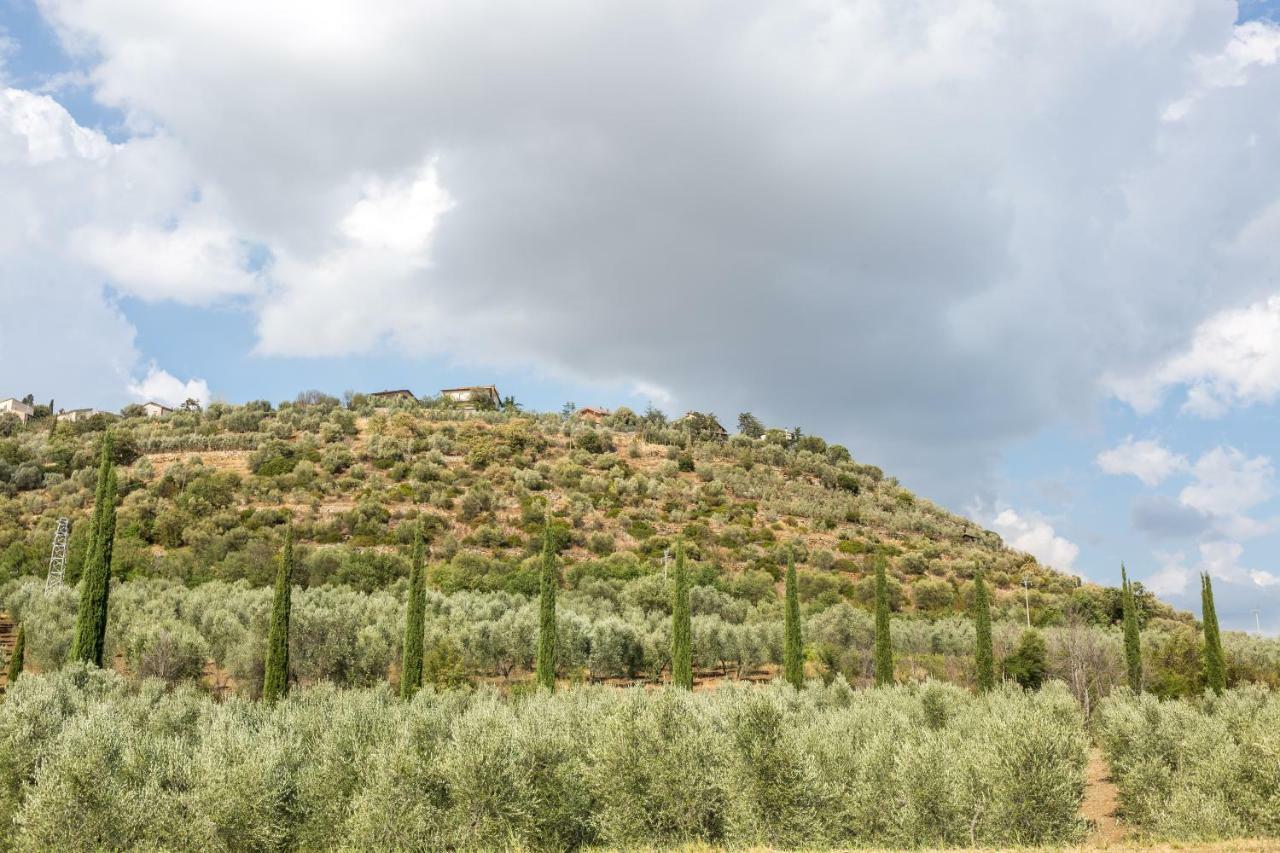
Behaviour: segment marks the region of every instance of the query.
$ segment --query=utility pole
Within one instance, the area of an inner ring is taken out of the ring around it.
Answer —
[[[1023,579],[1024,591],[1024,596],[1026,615],[1026,624],[1027,628],[1031,628],[1029,605],[1029,578],[1025,574]]]

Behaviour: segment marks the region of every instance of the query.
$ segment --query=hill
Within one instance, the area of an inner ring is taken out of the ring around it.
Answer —
[[[551,507],[569,586],[600,579],[634,579],[659,570],[677,536],[685,542],[700,582],[753,602],[772,595],[788,552],[799,562],[802,597],[810,606],[872,599],[869,556],[882,553],[888,559],[895,610],[933,618],[967,611],[974,570],[982,565],[996,590],[997,614],[1020,620],[1028,600],[1031,622],[1046,626],[1072,620],[1109,625],[1119,614],[1118,594],[1039,564],[1031,555],[1006,548],[999,536],[912,493],[874,466],[857,461],[847,449],[817,437],[764,429],[759,436],[717,437],[712,418],[694,417],[671,423],[660,412],[615,411],[596,424],[583,417],[504,411],[461,411],[449,401],[392,401],[388,406],[358,394],[346,405],[313,391],[290,403],[221,404],[150,419],[134,406],[117,419],[101,415],[76,423],[0,422],[0,580],[45,571],[57,517],[73,521],[67,580],[78,578],[93,491],[96,449],[108,425],[115,436],[122,481],[116,578],[168,577],[192,584],[215,579],[268,584],[283,525],[292,520],[302,553],[302,585],[337,583],[371,591],[406,575],[411,522],[421,520],[432,549],[431,583],[442,591],[473,590],[530,593],[537,589],[533,562],[546,505]],[[1146,594],[1143,603],[1152,616],[1179,617]]]

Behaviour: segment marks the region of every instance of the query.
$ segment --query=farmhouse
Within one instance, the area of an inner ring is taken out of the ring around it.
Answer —
[[[728,439],[728,433],[713,414],[691,411],[674,421],[675,424],[694,433],[698,437],[702,437],[723,440]]]
[[[14,398],[8,398],[0,401],[0,414],[8,413],[17,416],[24,424],[34,413],[34,408]]]
[[[483,386],[469,386],[445,389],[441,389],[440,396],[453,402],[465,409],[492,408],[496,409],[500,406],[501,400],[498,390],[493,384]]]
[[[103,411],[95,408],[80,408],[82,409],[64,410],[59,412],[56,416],[57,422],[66,422],[73,423],[86,420],[100,414],[104,415],[109,413]]]
[[[150,401],[142,405],[143,412],[148,417],[162,417],[171,413],[175,410],[171,408],[155,402]]]
[[[574,415],[578,418],[596,423],[600,423],[610,414],[610,410],[596,407],[588,406],[577,409]]]
[[[387,390],[375,392],[367,395],[373,400],[374,404],[391,402],[401,400],[417,401],[416,396],[410,391],[406,389],[400,389],[396,390]]]

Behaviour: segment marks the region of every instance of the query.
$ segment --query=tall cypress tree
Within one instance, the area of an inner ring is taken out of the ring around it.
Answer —
[[[1131,584],[1128,580],[1126,570],[1122,562],[1122,594],[1123,632],[1127,674],[1130,689],[1137,693],[1142,691],[1142,665],[1139,630],[1135,600]]]
[[[890,685],[894,683],[894,668],[890,630],[890,610],[885,557],[881,554],[875,558],[875,646],[874,650],[875,682],[877,686]]]
[[[72,658],[101,667],[103,662],[109,602],[112,554],[116,519],[117,478],[111,458],[113,443],[109,433],[104,438],[99,470],[94,513],[90,536],[90,544],[81,578],[81,593],[71,654]]]
[[[691,622],[689,592],[689,581],[683,544],[677,543],[672,605],[672,682],[674,686],[686,689],[692,689],[693,683],[691,637]]]
[[[540,686],[554,691],[556,670],[556,596],[559,581],[551,527],[551,517],[548,511],[545,525],[540,584],[539,632],[536,663],[536,682]]]
[[[788,549],[788,563],[785,580],[784,625],[784,677],[787,683],[797,689],[802,689],[804,685],[804,661],[803,642],[794,553]]]
[[[269,703],[274,703],[288,692],[289,650],[289,635],[293,562],[293,533],[291,524],[287,529],[284,547],[276,580],[267,650],[263,688],[263,700]]]
[[[11,689],[18,679],[23,671],[25,651],[25,634],[23,625],[18,625],[14,646],[7,670],[7,689]]]
[[[1205,572],[1202,576],[1202,618],[1205,641],[1204,666],[1207,686],[1217,694],[1221,694],[1226,686],[1226,667],[1214,602],[1210,575]]]
[[[995,679],[990,606],[990,601],[985,582],[984,570],[980,567],[975,574],[974,603],[974,618],[976,638],[975,657],[978,689],[983,692],[991,691],[995,685]]]
[[[423,564],[423,545],[421,524],[416,525],[410,573],[400,689],[401,699],[410,700],[421,687],[423,676],[423,656],[425,601],[425,574]]]

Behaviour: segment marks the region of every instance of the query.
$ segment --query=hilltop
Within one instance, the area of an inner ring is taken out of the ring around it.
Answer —
[[[220,404],[153,417],[132,406],[119,417],[99,414],[74,422],[0,420],[0,581],[44,572],[57,517],[73,521],[67,579],[78,578],[93,491],[95,454],[107,427],[115,434],[122,495],[114,569],[116,578],[168,577],[192,584],[215,579],[267,584],[284,525],[292,520],[303,558],[302,585],[337,583],[372,591],[406,574],[412,520],[421,520],[431,548],[431,584],[445,592],[470,590],[530,593],[537,587],[533,564],[548,503],[570,587],[601,579],[630,580],[661,570],[677,537],[683,540],[701,583],[754,602],[772,594],[789,550],[798,562],[803,598],[812,608],[846,600],[865,605],[872,598],[869,556],[880,553],[888,559],[895,610],[933,618],[967,610],[975,567],[984,566],[1004,617],[1021,620],[1026,597],[1035,624],[1058,624],[1070,618],[1108,625],[1118,613],[1117,594],[1041,565],[1031,555],[1007,548],[998,535],[913,494],[884,472],[819,437],[749,425],[752,435],[722,435],[713,416],[692,416],[673,422],[656,411],[560,414],[465,410],[450,400],[388,399],[356,395],[345,403],[311,391],[288,403]],[[1143,603],[1152,615],[1178,616],[1145,594]]]

